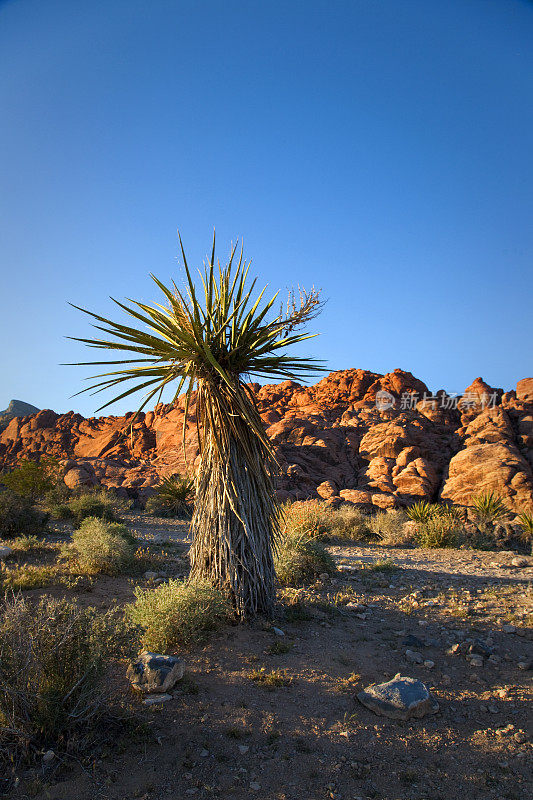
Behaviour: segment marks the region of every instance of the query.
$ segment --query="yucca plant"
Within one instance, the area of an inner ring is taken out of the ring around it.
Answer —
[[[434,505],[426,501],[422,500],[416,502],[406,510],[407,515],[411,521],[424,524],[434,517],[436,514],[436,509]]]
[[[478,519],[482,523],[492,524],[508,515],[509,511],[504,502],[500,497],[493,492],[485,493],[472,497],[471,502],[473,508]]]
[[[168,516],[173,516],[190,517],[191,506],[194,496],[194,481],[186,477],[179,475],[163,477],[156,488],[156,495],[147,502],[146,509]]]
[[[522,537],[524,541],[533,543],[533,513],[527,512],[523,512],[518,515],[518,524],[522,531]]]
[[[152,276],[164,296],[165,304],[148,305],[128,299],[128,304],[113,301],[141,326],[132,328],[80,308],[97,321],[96,328],[111,335],[111,339],[78,339],[91,347],[133,353],[133,358],[88,364],[118,364],[118,369],[91,377],[94,393],[127,383],[131,386],[100,408],[140,390],[147,390],[141,409],[172,383],[175,387],[174,401],[185,388],[184,438],[187,415],[194,403],[201,458],[195,482],[196,500],[192,523],[191,580],[208,581],[228,594],[241,616],[271,612],[275,595],[273,551],[279,531],[279,513],[272,477],[277,465],[250,388],[243,378],[251,376],[298,380],[319,368],[317,360],[288,356],[286,349],[312,336],[297,330],[319,313],[319,292],[301,290],[299,298],[290,293],[285,311],[272,312],[277,295],[267,302],[263,301],[265,289],[254,297],[255,280],[248,286],[249,263],[245,264],[242,246],[236,257],[237,244],[231,248],[229,260],[225,267],[215,262],[215,237],[210,257],[200,274],[202,285],[198,291],[192,278],[180,236],[180,243],[186,277],[186,286],[182,292],[174,282],[168,287]]]

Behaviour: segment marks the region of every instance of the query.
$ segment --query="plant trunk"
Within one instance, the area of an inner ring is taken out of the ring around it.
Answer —
[[[201,462],[197,474],[195,510],[192,522],[193,542],[191,549],[191,579],[208,581],[229,596],[241,617],[249,617],[259,613],[271,616],[275,599],[275,575],[273,555],[278,527],[278,508],[270,472],[271,458],[263,443],[250,429],[247,423],[232,414],[231,431],[223,440],[210,429],[204,432]],[[217,422],[224,424],[224,420],[218,415]]]

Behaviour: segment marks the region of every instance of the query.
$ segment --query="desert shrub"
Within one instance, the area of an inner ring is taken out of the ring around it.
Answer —
[[[430,518],[425,523],[418,526],[417,533],[418,544],[422,547],[429,548],[441,548],[458,546],[461,536],[461,531],[455,520],[448,516],[444,515]]]
[[[510,513],[502,498],[501,498],[493,492],[478,495],[471,498],[472,507],[476,518],[481,524],[490,525],[495,523],[507,516]]]
[[[156,488],[156,494],[147,500],[145,508],[148,512],[158,516],[178,517],[189,518],[191,515],[194,496],[194,482],[188,478],[178,475],[164,477]]]
[[[51,506],[51,514],[58,519],[70,520],[78,524],[88,517],[95,517],[109,521],[120,521],[120,515],[129,508],[129,503],[103,490],[91,492],[82,492],[71,497],[67,502]]]
[[[290,531],[286,530],[282,536],[275,557],[275,568],[279,583],[283,586],[301,586],[314,581],[321,574],[333,575],[336,571],[334,560],[325,547],[322,542],[304,533]]]
[[[119,574],[132,565],[135,552],[135,541],[124,525],[93,517],[87,517],[73,534],[71,544],[66,548],[65,552],[70,561],[75,561],[81,571],[88,573],[105,573],[111,575]]]
[[[43,533],[47,519],[47,515],[34,507],[29,499],[15,494],[10,491],[2,491],[0,495],[0,539],[14,538],[23,535],[31,535]]]
[[[369,516],[356,507],[348,504],[343,504],[337,510],[329,509],[324,518],[324,524],[327,530],[328,537],[336,539],[349,540],[367,539],[371,533],[369,525]]]
[[[380,512],[369,518],[369,530],[386,545],[396,545],[406,543],[406,533],[404,529],[404,524],[407,520],[406,513],[402,510],[389,510]]]
[[[0,573],[0,590],[4,593],[8,591],[16,592],[26,590],[44,588],[53,585],[57,585],[61,583],[63,579],[60,568],[56,565],[40,565],[25,564],[21,565],[16,565],[9,569],[3,569]]]
[[[58,463],[56,459],[48,458],[42,458],[39,462],[27,460],[23,460],[10,472],[2,475],[1,480],[7,488],[16,494],[33,502],[42,497],[58,482]]]
[[[526,543],[531,542],[533,546],[533,513],[525,512],[521,512],[518,516],[517,522],[522,532],[521,537]]]
[[[138,587],[135,590],[136,601],[127,607],[127,613],[131,621],[143,629],[142,642],[147,649],[164,653],[183,645],[188,645],[203,640],[208,632],[217,630],[232,619],[233,613],[229,603],[221,592],[205,582],[197,583],[171,580],[152,589],[144,590]]]
[[[296,502],[288,502],[282,505],[282,520],[281,527],[289,536],[293,535],[295,536],[304,535],[316,539],[321,539],[327,537],[329,529],[329,510],[319,501]]]
[[[83,609],[69,601],[44,598],[35,606],[18,594],[5,599],[0,620],[0,745],[0,760],[4,756],[4,770],[0,769],[4,781],[17,756],[48,747],[71,745],[73,734],[86,730],[104,709],[111,683],[104,680],[107,660],[127,654],[128,641],[133,638],[111,612],[101,616],[93,609]]]

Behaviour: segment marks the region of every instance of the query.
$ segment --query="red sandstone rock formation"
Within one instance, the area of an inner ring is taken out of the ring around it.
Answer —
[[[383,376],[364,370],[351,369],[332,373],[310,388],[288,381],[275,385],[252,384],[261,416],[275,448],[281,469],[278,485],[279,498],[300,499],[319,496],[331,502],[348,502],[384,508],[407,504],[417,499],[444,499],[467,505],[473,494],[492,489],[505,498],[510,507],[517,510],[533,506],[533,379],[520,380],[516,390],[504,393],[477,378],[458,401],[441,390],[433,396],[425,384],[401,369]],[[42,453],[63,459],[68,486],[101,484],[134,494],[148,492],[161,475],[194,470],[198,455],[194,402],[189,410],[185,427],[185,455],[182,446],[184,402],[181,397],[174,407],[161,405],[147,413],[85,419],[72,411],[61,416],[50,410],[12,420],[0,436],[0,467],[10,467],[23,458],[39,458]]]

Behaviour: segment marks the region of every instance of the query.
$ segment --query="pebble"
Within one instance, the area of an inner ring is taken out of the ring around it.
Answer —
[[[428,669],[432,669],[435,665],[435,662],[431,660],[426,660],[423,662],[423,666]]]
[[[240,745],[238,746],[239,752],[242,756],[243,755],[249,751],[249,746],[245,745]]]
[[[475,655],[471,657],[470,661],[470,665],[474,667],[482,667],[483,665],[483,658],[480,656]]]
[[[422,655],[419,652],[408,649],[405,652],[405,656],[407,660],[413,663],[421,664],[424,660]]]
[[[511,634],[516,633],[516,626],[515,626],[511,624],[504,624],[502,630],[506,633]]]
[[[48,764],[52,762],[55,758],[55,753],[53,750],[49,750],[44,753],[42,760],[43,764]]]
[[[533,669],[533,660],[525,660],[518,662],[518,665],[517,665],[519,669],[528,671]]]
[[[285,635],[284,631],[279,628],[275,627],[273,627],[272,630],[275,635],[281,637],[285,636]]]
[[[250,782],[249,786],[252,791],[257,791],[261,789],[261,784],[255,781],[251,781],[253,782]]]
[[[148,696],[142,701],[145,706],[149,706],[158,705],[172,699],[172,696],[169,694],[160,694],[156,695]]]

